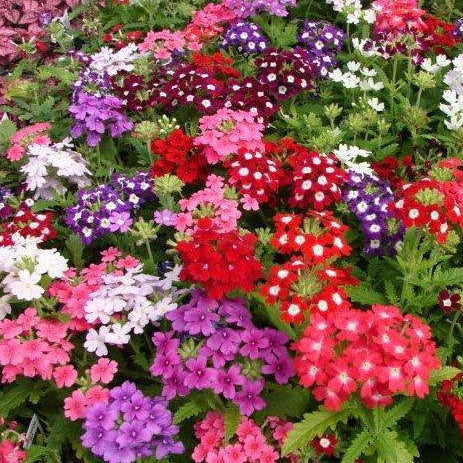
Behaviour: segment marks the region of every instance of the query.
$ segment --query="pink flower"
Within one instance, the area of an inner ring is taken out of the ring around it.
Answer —
[[[107,403],[109,398],[109,390],[98,385],[94,386],[87,390],[86,395],[85,394],[87,401],[88,405],[92,405],[97,402],[103,401],[103,402]]]
[[[11,161],[17,161],[21,160],[25,153],[26,149],[22,146],[18,144],[15,144],[9,148],[6,152],[6,158]]]
[[[54,370],[53,374],[56,384],[58,388],[71,387],[75,382],[78,376],[77,372],[74,367],[70,365],[65,365],[67,366],[58,367]]]
[[[87,401],[84,395],[80,389],[73,391],[72,395],[64,400],[64,408],[66,417],[73,421],[84,418],[86,409]]]
[[[102,382],[100,383],[106,384],[110,383],[113,379],[114,375],[117,371],[117,362],[111,360],[107,358],[100,358],[97,363],[92,366],[90,370],[91,379],[93,383]]]
[[[259,203],[255,197],[252,197],[248,194],[244,194],[240,201],[243,205],[243,209],[250,211],[251,210],[255,211],[259,210]]]
[[[101,252],[102,257],[101,261],[106,263],[110,262],[113,262],[117,258],[121,256],[121,252],[116,248],[115,247],[111,247],[106,250]]]

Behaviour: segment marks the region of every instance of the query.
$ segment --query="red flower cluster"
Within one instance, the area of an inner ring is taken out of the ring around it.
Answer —
[[[311,208],[320,211],[330,206],[335,202],[341,200],[341,187],[347,178],[346,172],[339,167],[336,158],[332,155],[325,156],[318,153],[309,151],[301,145],[296,143],[291,138],[285,138],[276,143],[270,142],[266,143],[266,151],[273,154],[275,157],[286,158],[287,163],[291,169],[290,178],[292,188],[289,203],[292,207],[297,207],[306,209]]]
[[[311,79],[315,77],[316,72],[315,67],[312,63],[307,51],[302,49],[292,50],[278,50],[270,48],[254,60],[258,70],[257,79],[267,87],[267,93],[270,93],[276,100],[281,101],[286,100],[302,92],[312,88]]]
[[[449,409],[452,416],[459,428],[463,437],[463,403],[462,399],[452,392],[453,387],[455,382],[461,380],[461,375],[457,375],[453,380],[447,380],[442,382],[440,390],[437,392],[436,396],[441,405]]]
[[[22,202],[12,217],[10,216],[4,221],[0,223],[0,246],[7,246],[13,244],[12,237],[15,233],[19,233],[22,237],[36,237],[44,242],[56,238],[57,234],[52,224],[53,214],[49,212],[45,213],[34,213],[29,206],[34,202],[28,199],[28,203]]]
[[[254,251],[257,238],[252,232],[241,236],[237,230],[221,234],[212,227],[212,221],[208,218],[202,218],[197,223],[197,228],[188,241],[181,241],[177,243],[177,250],[184,265],[180,274],[181,279],[201,284],[211,298],[218,299],[233,290],[239,289],[245,292],[252,292],[255,286],[255,282],[262,277],[262,268],[260,262],[254,257]]]
[[[445,48],[450,48],[456,46],[460,39],[453,34],[454,28],[454,24],[443,21],[432,15],[427,15],[423,18],[425,25],[425,32],[422,39],[426,49],[431,49],[434,53],[439,54],[445,53]]]
[[[272,246],[281,253],[293,256],[288,262],[271,267],[267,282],[261,286],[261,293],[269,304],[280,302],[280,308],[283,320],[289,323],[300,323],[304,321],[304,314],[312,308],[321,312],[331,311],[350,308],[350,303],[345,292],[340,286],[353,285],[358,282],[350,275],[350,269],[339,269],[332,265],[334,260],[344,255],[349,255],[351,251],[344,236],[348,228],[327,212],[319,213],[314,212],[303,221],[301,215],[279,214],[275,218],[276,231],[271,240]]]
[[[392,404],[394,394],[401,393],[422,398],[430,392],[428,382],[431,371],[439,367],[439,361],[436,355],[436,344],[432,341],[430,328],[414,315],[402,315],[396,307],[375,305],[369,311],[350,309],[311,315],[310,325],[306,327],[303,337],[292,346],[298,352],[294,363],[300,379],[300,384],[306,387],[314,387],[313,394],[317,401],[323,401],[327,410],[337,410],[360,388],[360,399],[368,408]]]
[[[185,134],[181,129],[177,129],[172,132],[164,139],[160,139],[154,140],[151,144],[151,149],[154,155],[159,156],[152,166],[150,172],[153,177],[161,176],[167,174],[173,174],[179,177],[186,184],[195,182],[197,180],[205,180],[208,174],[208,166],[206,158],[194,148],[192,139]]]
[[[376,162],[372,162],[372,166],[378,177],[387,181],[394,188],[400,188],[405,182],[405,178],[409,180],[414,180],[417,175],[417,168],[411,156],[407,155],[400,159],[390,156],[385,157],[383,160]]]
[[[403,223],[407,228],[412,227],[426,227],[430,232],[436,236],[438,242],[444,243],[450,230],[449,223],[458,225],[463,228],[463,216],[462,201],[460,200],[459,185],[454,182],[441,182],[427,178],[425,178],[411,184],[402,185],[402,190],[398,192],[401,199],[390,205],[391,210]]]
[[[116,49],[122,49],[130,43],[135,43],[139,42],[143,37],[143,32],[139,31],[132,31],[125,33],[122,32],[123,24],[118,24],[112,28],[111,32],[103,34],[103,42],[109,45],[113,45]]]
[[[286,177],[282,163],[278,160],[269,158],[266,153],[257,151],[251,152],[242,147],[233,158],[224,162],[224,166],[228,169],[229,183],[235,185],[241,194],[246,194],[255,199],[260,203],[265,203],[274,198],[280,187],[285,183]]]

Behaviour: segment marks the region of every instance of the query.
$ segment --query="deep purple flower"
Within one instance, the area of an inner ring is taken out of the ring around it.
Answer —
[[[288,356],[287,358],[281,357],[273,357],[267,360],[267,364],[262,366],[261,371],[264,374],[273,374],[277,383],[280,384],[286,384],[291,377],[294,376],[295,372],[292,366],[291,360]]]
[[[231,400],[235,398],[236,392],[236,386],[238,385],[242,386],[245,382],[245,378],[241,373],[241,369],[239,365],[232,365],[229,370],[221,369],[215,370],[215,376],[213,382],[213,388],[214,392],[218,394],[222,394],[225,398]]]
[[[185,383],[185,379],[186,375],[180,368],[176,368],[173,372],[168,378],[163,377],[163,386],[162,395],[168,400],[170,400],[177,396],[186,396],[190,391],[188,387]]]
[[[230,328],[223,328],[216,331],[207,341],[206,345],[214,351],[219,351],[225,355],[230,354],[234,354],[238,352],[241,339],[239,332]]]
[[[186,361],[186,366],[189,371],[185,379],[185,384],[192,389],[204,389],[210,387],[211,383],[213,370],[207,367],[207,357],[199,357],[197,358],[191,358]]]
[[[252,328],[241,332],[241,338],[244,344],[242,348],[241,346],[240,352],[244,357],[248,357],[254,360],[258,359],[260,356],[260,351],[265,349],[269,347],[269,342],[267,338],[264,333],[260,329]]]
[[[241,390],[242,391],[237,392],[234,400],[237,404],[240,410],[243,415],[249,416],[255,411],[262,410],[266,404],[260,395],[262,391],[264,386],[264,380],[252,381],[246,381]]]
[[[225,32],[220,47],[226,49],[233,47],[237,49],[237,51],[246,55],[255,53],[262,52],[268,47],[268,39],[263,34],[261,28],[257,25],[250,22],[240,21],[230,26]]]

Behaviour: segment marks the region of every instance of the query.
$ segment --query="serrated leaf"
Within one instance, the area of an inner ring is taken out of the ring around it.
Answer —
[[[43,395],[48,388],[48,384],[38,382],[34,383],[27,381],[18,381],[6,391],[0,395],[0,416],[7,418],[10,412],[16,408],[21,406],[31,397],[36,404],[42,394]]]
[[[407,415],[413,407],[416,401],[412,398],[407,398],[402,400],[399,404],[388,410],[385,414],[385,420],[388,427],[394,426],[399,420]]]
[[[27,457],[24,463],[33,463],[39,461],[43,461],[42,459],[46,457],[46,463],[56,462],[58,463],[60,460],[58,456],[54,452],[49,449],[45,447],[36,445],[32,445],[27,451]]]
[[[241,414],[238,408],[234,405],[230,405],[226,410],[224,414],[225,434],[224,438],[227,443],[235,433],[236,434],[237,429],[241,420]]]
[[[289,385],[283,386],[276,386],[264,397],[267,403],[266,407],[261,414],[283,417],[299,417],[307,406],[310,396],[310,392],[306,389],[298,387],[293,387]]]
[[[10,140],[12,135],[16,132],[16,126],[13,122],[8,119],[5,120],[1,122],[0,123],[0,146],[8,144]]]
[[[439,369],[432,371],[430,375],[429,383],[432,387],[436,385],[443,381],[452,379],[460,373],[461,373],[461,370],[455,367],[449,366],[444,366]]]
[[[367,429],[358,434],[354,439],[349,447],[344,454],[341,463],[355,463],[356,461],[364,452],[370,445],[371,440],[371,436]]]
[[[75,234],[71,234],[66,241],[65,244],[70,254],[73,266],[77,269],[81,269],[83,266],[83,259],[82,261],[84,247],[81,240],[79,236]]]
[[[321,435],[328,429],[334,429],[340,421],[345,423],[351,414],[352,410],[346,408],[336,412],[330,412],[325,410],[321,410],[304,415],[304,419],[300,422],[295,424],[293,429],[288,434],[285,442],[282,448],[282,455],[285,456],[290,453],[294,452],[307,446],[316,436]]]
[[[379,293],[370,286],[366,284],[360,285],[347,287],[347,292],[349,296],[352,301],[366,305],[379,304],[387,304],[386,298],[380,293]]]
[[[190,418],[199,415],[202,411],[200,406],[196,403],[192,401],[181,406],[174,414],[173,423],[177,425]]]

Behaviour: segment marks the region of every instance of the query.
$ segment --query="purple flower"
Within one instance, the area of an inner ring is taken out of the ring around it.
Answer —
[[[241,339],[239,332],[230,328],[223,328],[218,330],[208,339],[206,344],[211,350],[215,351],[219,351],[226,355],[230,354],[234,354],[238,352]]]
[[[241,21],[234,24],[225,31],[220,47],[225,49],[235,47],[240,52],[246,55],[255,53],[262,52],[268,47],[268,39],[264,36],[260,27],[254,23]]]
[[[269,344],[268,339],[262,331],[256,328],[253,328],[246,330],[241,333],[241,338],[244,344],[244,345],[240,350],[241,356],[248,357],[254,360],[258,359],[260,356],[260,351],[268,348]]]
[[[196,335],[201,333],[202,335],[206,336],[210,335],[216,331],[214,323],[219,321],[219,317],[218,314],[209,311],[207,307],[202,307],[198,306],[190,309],[185,312],[184,317],[185,325],[185,329],[192,335]]]
[[[185,379],[186,375],[180,368],[176,368],[173,372],[168,378],[163,377],[163,386],[162,395],[168,400],[170,400],[177,396],[185,396],[189,393],[190,389],[185,384]]]
[[[171,226],[173,225],[173,220],[175,217],[175,213],[167,209],[165,209],[161,211],[155,211],[154,214],[154,222],[160,225]]]
[[[222,394],[225,398],[231,400],[235,398],[236,392],[236,386],[245,384],[245,378],[241,373],[241,369],[239,365],[232,365],[229,370],[221,369],[215,370],[215,376],[213,382],[213,388],[214,392],[218,394]]]
[[[128,231],[133,222],[128,212],[121,212],[123,213],[114,212],[109,218],[111,224],[110,227],[110,231],[113,232],[119,231],[123,233]]]
[[[142,457],[150,457],[156,455],[163,455],[163,459],[171,453],[181,453],[184,448],[182,444],[175,441],[174,437],[178,434],[178,428],[172,424],[172,415],[167,407],[167,403],[160,397],[150,398],[143,395],[133,383],[126,381],[122,385],[111,390],[108,404],[100,402],[91,406],[86,410],[85,419],[83,426],[85,430],[81,440],[84,447],[89,448],[94,455],[101,457],[108,463],[131,463]]]
[[[264,380],[252,381],[246,381],[241,390],[237,392],[234,400],[237,404],[240,410],[243,415],[249,416],[255,411],[261,410],[265,407],[266,403],[259,395],[263,389],[264,384]]]
[[[186,361],[186,366],[189,371],[185,379],[185,385],[192,389],[194,388],[199,390],[204,389],[210,387],[212,378],[213,370],[210,368],[206,367],[207,361],[207,357],[199,357],[195,359],[191,358]]]
[[[292,366],[291,361],[289,357],[282,357],[278,358],[274,357],[267,360],[267,364],[262,366],[261,371],[264,374],[273,374],[277,383],[280,384],[286,384],[291,377],[295,375],[295,372]]]
[[[176,351],[177,350],[170,350],[168,351],[156,356],[153,363],[150,369],[151,374],[155,376],[163,376],[163,378],[169,378],[173,374],[174,370],[181,362],[180,358]]]

